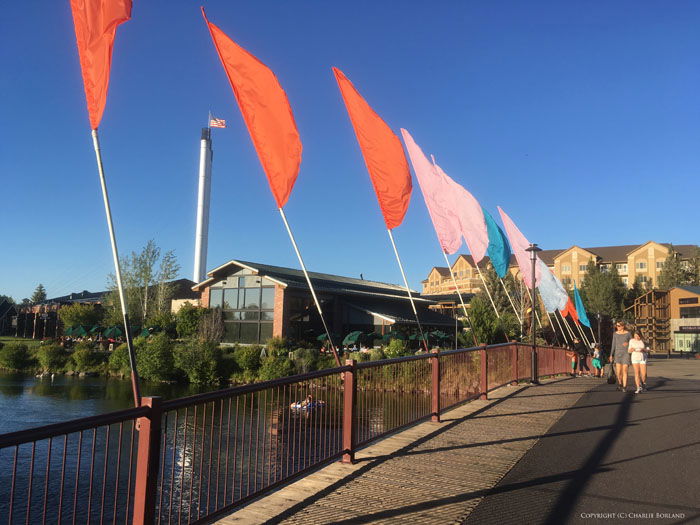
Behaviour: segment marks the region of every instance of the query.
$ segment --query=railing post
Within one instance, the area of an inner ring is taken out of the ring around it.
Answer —
[[[480,382],[481,390],[480,399],[484,400],[488,399],[488,369],[487,348],[487,344],[482,344],[480,352],[481,370],[481,375]]]
[[[356,412],[356,392],[357,388],[356,383],[356,360],[349,359],[344,363],[352,368],[344,373],[344,397],[343,420],[343,451],[342,462],[352,464],[355,460]]]
[[[441,409],[440,402],[440,370],[439,349],[434,349],[430,352],[434,354],[431,358],[432,377],[431,380],[432,387],[431,410],[431,422],[440,423],[440,413]]]
[[[136,467],[134,495],[133,525],[149,525],[155,523],[155,514],[158,470],[160,457],[161,427],[162,414],[160,397],[154,396],[141,398],[141,406],[147,406],[151,409],[148,415],[137,420],[138,430],[138,449]]]
[[[511,383],[514,386],[518,384],[519,375],[518,374],[518,349],[517,344],[512,344],[510,349],[511,351],[511,359],[513,375],[513,379]]]

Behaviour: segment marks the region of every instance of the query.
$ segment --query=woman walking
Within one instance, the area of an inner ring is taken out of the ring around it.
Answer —
[[[637,394],[643,392],[646,388],[647,370],[646,372],[647,357],[646,346],[638,330],[633,332],[633,337],[629,342],[628,351],[631,356],[631,363],[634,370],[636,389],[635,393]]]
[[[631,358],[628,349],[629,342],[632,338],[631,334],[626,328],[624,321],[618,321],[616,324],[616,330],[613,335],[611,350],[609,361],[614,364],[619,389],[626,393],[628,369],[631,362]]]

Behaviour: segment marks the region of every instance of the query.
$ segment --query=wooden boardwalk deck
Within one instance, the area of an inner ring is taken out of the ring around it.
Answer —
[[[504,387],[492,393],[489,400],[470,402],[444,414],[442,423],[425,422],[393,435],[359,451],[355,465],[334,463],[253,502],[216,522],[221,525],[272,523],[292,524],[421,523],[430,524],[461,523],[480,501],[488,489],[492,488],[583,393],[600,384],[600,380],[585,378],[549,380],[536,388],[525,385]]]

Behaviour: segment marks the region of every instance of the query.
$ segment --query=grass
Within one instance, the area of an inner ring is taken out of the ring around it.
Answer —
[[[40,340],[34,340],[30,338],[26,338],[7,336],[0,336],[0,343],[6,344],[12,342],[21,342],[27,345],[28,349],[32,349],[40,345]]]

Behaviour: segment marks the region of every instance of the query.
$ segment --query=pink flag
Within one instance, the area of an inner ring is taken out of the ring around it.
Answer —
[[[498,206],[499,212],[503,222],[508,237],[510,242],[512,251],[516,258],[523,280],[528,288],[532,288],[532,268],[530,258],[530,253],[525,250],[530,247],[530,242],[524,236],[505,212]],[[541,271],[537,264],[536,266],[535,281],[536,285],[539,285],[541,278]]]
[[[400,129],[408,152],[411,163],[413,167],[440,244],[443,250],[448,254],[452,254],[458,251],[462,243],[458,217],[454,213],[451,191],[445,179],[437,172],[436,168],[426,157],[420,148],[415,142],[406,129]]]
[[[459,219],[462,234],[466,242],[475,264],[482,260],[486,253],[489,242],[486,224],[481,206],[474,196],[463,187],[452,179],[435,163],[435,168],[443,177],[447,182],[455,204],[455,211]]]

